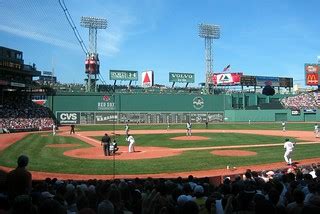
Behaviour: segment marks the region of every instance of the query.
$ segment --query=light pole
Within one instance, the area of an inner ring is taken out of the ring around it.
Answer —
[[[81,21],[80,24],[81,26],[89,29],[89,52],[87,53],[86,60],[86,72],[88,77],[87,84],[87,91],[90,92],[92,88],[93,85],[95,89],[95,91],[97,91],[96,82],[97,80],[96,75],[100,73],[99,68],[100,64],[97,52],[97,29],[106,29],[107,27],[107,20],[102,18],[90,17],[81,17]],[[94,78],[94,80],[92,83],[92,78]]]
[[[199,24],[199,35],[200,37],[205,39],[205,55],[206,71],[205,76],[206,74],[206,79],[205,86],[207,90],[208,93],[209,91],[210,83],[212,83],[212,74],[213,74],[212,70],[213,66],[212,49],[212,44],[214,39],[219,39],[220,37],[220,26],[211,24]]]

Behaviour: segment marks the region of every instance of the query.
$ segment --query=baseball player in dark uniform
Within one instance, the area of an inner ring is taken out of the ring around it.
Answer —
[[[73,123],[70,127],[70,134],[75,134],[75,125]]]

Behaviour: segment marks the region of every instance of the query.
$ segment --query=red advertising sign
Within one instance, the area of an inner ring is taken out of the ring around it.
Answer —
[[[308,73],[318,73],[319,71],[319,65],[317,64],[305,64],[305,72]]]
[[[306,73],[306,85],[317,86],[318,84],[318,73]]]
[[[319,75],[319,64],[305,64],[304,68],[305,70],[306,85],[314,86],[318,85],[319,81],[318,79]]]
[[[212,81],[214,85],[238,85],[240,84],[241,76],[244,74],[242,73],[214,73],[212,77]]]

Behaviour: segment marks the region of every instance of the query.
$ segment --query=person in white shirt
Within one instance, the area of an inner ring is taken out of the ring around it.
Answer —
[[[284,121],[282,121],[282,131],[284,131],[285,133],[286,129],[286,122]]]
[[[127,135],[126,141],[130,142],[129,143],[129,148],[128,146],[129,153],[134,152],[135,152],[134,143],[135,145],[135,140],[132,135],[128,134],[130,135]]]
[[[314,132],[317,139],[319,136],[319,128],[317,122],[314,127]]]
[[[190,122],[187,122],[186,127],[187,128],[186,132],[187,130],[186,134],[187,136],[191,136],[191,128],[192,126]]]
[[[52,134],[55,135],[56,135],[56,125],[54,123],[52,126]]]
[[[126,123],[125,128],[125,132],[128,137],[129,134],[129,127],[128,123]]]
[[[289,139],[285,139],[284,148],[285,149],[284,158],[287,164],[290,165],[292,164],[292,157],[291,159],[292,153],[296,143],[292,143]]]

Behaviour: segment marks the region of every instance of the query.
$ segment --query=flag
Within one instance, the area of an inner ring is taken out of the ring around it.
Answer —
[[[223,70],[223,72],[225,72],[229,70],[230,68],[230,64],[226,66]]]

